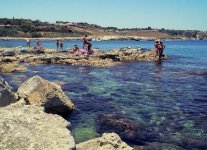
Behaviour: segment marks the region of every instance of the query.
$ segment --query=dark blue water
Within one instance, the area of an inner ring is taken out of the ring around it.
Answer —
[[[126,118],[131,119],[137,122],[143,123],[153,128],[153,132],[158,135],[154,142],[150,141],[146,141],[145,147],[149,146],[159,148],[164,145],[168,149],[174,147],[177,149],[207,149],[207,69],[207,41],[165,41],[166,48],[165,52],[168,56],[167,60],[162,61],[162,63],[152,62],[144,62],[122,63],[117,66],[104,68],[71,66],[67,65],[50,65],[28,66],[28,70],[21,72],[17,72],[1,75],[16,89],[20,84],[31,76],[38,75],[48,80],[61,83],[64,91],[72,100],[76,104],[77,108],[67,119],[71,122],[74,135],[77,142],[84,141],[99,136],[100,132],[97,130],[97,126],[98,114],[119,114]],[[153,41],[106,41],[104,42],[94,42],[94,46],[105,50],[113,48],[128,46],[135,47],[140,47],[153,48]],[[12,47],[14,43],[21,44],[19,41],[0,41],[0,47],[7,45],[11,42]],[[46,45],[54,48],[53,41],[47,41]],[[74,45],[77,41],[69,41],[66,45]]]

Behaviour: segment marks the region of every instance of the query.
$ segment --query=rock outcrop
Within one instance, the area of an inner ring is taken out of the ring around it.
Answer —
[[[35,76],[22,83],[17,92],[19,96],[25,99],[26,99],[27,102],[32,105],[42,106],[45,108],[46,112],[56,113],[58,114],[62,114],[70,112],[75,108],[74,104],[71,101],[64,93],[59,85],[56,84],[43,79],[42,78],[38,76]]]
[[[70,111],[73,109],[74,105],[67,97],[62,91],[60,87],[54,83],[51,83],[43,79],[38,76],[34,76],[21,85],[19,89],[18,88],[18,93],[22,98],[18,101],[8,84],[4,79],[0,77],[0,106],[6,106],[1,108],[0,109],[0,149],[17,150],[27,149],[34,150],[75,150],[131,150],[133,149],[124,142],[121,139],[117,134],[113,133],[109,134],[105,134],[101,137],[88,141],[76,145],[73,137],[71,133],[68,129],[70,127],[70,123],[62,118],[61,116],[46,113],[45,109],[49,112],[62,113],[66,111]],[[9,104],[13,102],[17,102],[13,104]],[[15,97],[15,101],[13,100]],[[26,105],[31,104],[33,105]]]
[[[118,64],[118,62],[131,61],[154,61],[155,59],[155,54],[156,56],[155,50],[149,50],[141,48],[137,48],[126,47],[122,48],[114,49],[107,51],[94,50],[94,51],[93,55],[89,55],[73,54],[63,51],[62,52],[58,52],[52,49],[44,49],[44,53],[37,53],[33,51],[35,50],[25,50],[24,52],[19,50],[15,50],[15,56],[5,57],[1,54],[0,61],[0,62],[4,62],[8,63],[15,62],[22,62],[36,64],[67,64],[74,65],[87,66],[104,67],[108,67],[113,66]]]
[[[76,146],[77,148],[77,150],[133,150],[133,149],[120,139],[120,137],[115,133],[110,133],[106,134],[105,132],[102,137],[94,139],[81,143]]]
[[[17,101],[18,97],[17,96],[13,91],[12,93],[12,89],[4,79],[0,76],[0,107],[6,106]]]
[[[43,111],[44,107],[33,106],[29,105],[25,105],[24,101],[21,100],[16,103],[2,108],[0,108],[0,149],[3,150],[23,150],[21,149],[34,150],[75,150],[75,144],[74,139],[70,132],[67,128],[71,125],[68,122],[58,115],[48,114]]]
[[[155,50],[148,50],[141,48],[134,48],[126,47],[124,48],[114,49],[106,52],[105,55],[112,56],[116,59],[114,60],[125,61],[153,61],[155,58],[155,54],[156,56]]]
[[[26,69],[27,68],[21,65],[16,64],[18,63],[1,63],[0,66],[0,73],[9,73],[15,71],[22,71]]]

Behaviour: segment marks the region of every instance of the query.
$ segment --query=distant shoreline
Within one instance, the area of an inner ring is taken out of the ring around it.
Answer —
[[[123,40],[140,41],[153,41],[159,38],[152,37],[148,37],[134,36],[91,36],[94,42],[95,41],[106,41],[119,40]],[[57,40],[80,40],[83,38],[81,37],[52,37],[54,38],[46,37],[42,37],[40,38],[30,38],[28,39],[35,40],[39,40],[44,41],[55,40],[59,39]],[[28,38],[26,37],[0,37],[0,40],[25,40]],[[166,41],[183,40],[197,40],[199,39],[182,38],[179,37],[175,38],[171,38],[161,39]]]

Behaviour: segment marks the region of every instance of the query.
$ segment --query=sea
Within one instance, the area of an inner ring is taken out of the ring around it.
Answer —
[[[56,64],[31,66],[23,63],[28,69],[24,71],[18,71],[7,74],[0,74],[13,88],[15,92],[23,82],[34,75],[38,75],[47,80],[61,84],[63,90],[70,99],[74,102],[77,107],[72,114],[68,114],[66,118],[71,124],[71,130],[77,143],[101,136],[102,132],[108,132],[108,128],[100,127],[98,122],[103,121],[99,114],[108,115],[120,116],[132,122],[140,124],[141,129],[129,133],[138,132],[144,137],[149,130],[145,130],[145,128],[150,128],[153,136],[153,140],[148,137],[142,142],[130,141],[127,137],[125,141],[132,146],[140,145],[142,149],[184,149],[188,150],[207,149],[207,41],[203,40],[166,40],[162,42],[166,45],[164,52],[167,56],[167,59],[157,62],[124,62],[112,67],[91,67],[64,65],[60,65]],[[127,47],[131,47],[151,49],[154,47],[154,41],[93,41],[93,48],[98,48],[105,51],[116,48]],[[24,40],[0,40],[0,47],[25,47],[26,44]],[[66,50],[70,48],[74,45],[82,46],[82,42],[78,40],[76,41],[64,41],[64,49]],[[45,40],[41,41],[42,47],[56,48],[56,42],[52,40]],[[140,141],[142,140],[137,133],[133,136]],[[110,131],[117,131],[113,126]],[[35,46],[35,41],[32,41],[31,45]],[[124,135],[121,136],[125,139]]]

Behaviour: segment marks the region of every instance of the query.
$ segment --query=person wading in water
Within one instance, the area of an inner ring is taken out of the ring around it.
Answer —
[[[165,48],[166,46],[163,44],[164,43],[159,40],[156,40],[155,43],[154,47],[155,45],[156,54],[156,58],[158,55],[158,60],[162,60],[161,59],[163,56],[164,58],[163,51]]]

